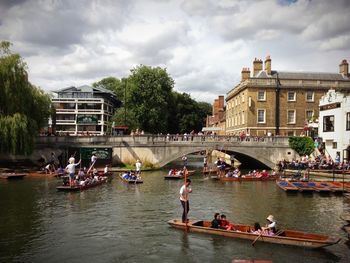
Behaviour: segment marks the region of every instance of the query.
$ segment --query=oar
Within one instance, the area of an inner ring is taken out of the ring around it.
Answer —
[[[185,205],[185,216],[186,214],[185,221],[185,227],[187,233],[188,230],[188,225],[187,210],[187,202],[188,200],[186,200]],[[187,194],[186,180],[187,182],[187,174],[185,170],[184,172],[185,176],[184,175],[185,186],[185,190]],[[188,199],[188,195],[187,198]]]
[[[263,232],[261,232],[257,238],[253,241],[251,245],[254,246],[254,245],[257,241],[262,235]]]

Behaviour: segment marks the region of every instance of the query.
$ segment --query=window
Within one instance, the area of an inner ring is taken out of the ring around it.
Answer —
[[[262,109],[258,109],[257,114],[257,122],[260,123],[265,123],[265,120],[266,110]]]
[[[296,111],[294,110],[288,110],[287,113],[287,123],[290,124],[295,124],[296,122]]]
[[[258,91],[258,95],[257,100],[260,101],[265,101],[266,99],[266,92],[264,91]]]
[[[296,93],[291,91],[289,91],[288,94],[288,99],[287,97],[288,101],[296,101]]]
[[[332,116],[324,116],[323,119],[323,131],[326,132],[333,132],[334,130],[334,115],[330,115]]]
[[[346,130],[350,130],[350,113],[349,111],[346,115]]]
[[[306,120],[308,121],[312,120],[313,116],[314,112],[313,114],[313,110],[306,110]]]
[[[242,104],[244,101],[244,93],[242,93]]]
[[[295,135],[294,131],[288,131],[287,134],[288,137],[295,136]]]
[[[244,117],[245,112],[243,110],[242,115],[242,124],[245,124],[245,115]]]
[[[333,142],[332,144],[332,148],[335,149],[337,149],[337,142]]]
[[[306,94],[306,101],[309,102],[314,102],[314,92],[311,91],[307,91]]]

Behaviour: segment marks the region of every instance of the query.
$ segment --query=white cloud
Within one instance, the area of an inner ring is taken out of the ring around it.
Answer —
[[[48,91],[72,85],[90,84],[107,76],[124,77],[129,74],[129,70],[140,64],[165,67],[175,81],[175,87],[177,91],[190,93],[195,99],[211,102],[219,95],[226,94],[239,80],[242,67],[251,67],[254,57],[264,58],[267,54],[271,55],[273,69],[287,70],[326,71],[337,72],[339,63],[343,58],[350,59],[350,34],[349,19],[350,8],[346,0],[329,1],[325,0],[313,1],[306,0],[292,1],[270,0],[257,1],[201,0],[182,1],[178,0],[158,1],[129,0],[84,1],[54,0],[50,1],[30,0],[0,1],[0,39],[10,40],[14,45],[13,49],[23,56],[29,67],[30,80]]]

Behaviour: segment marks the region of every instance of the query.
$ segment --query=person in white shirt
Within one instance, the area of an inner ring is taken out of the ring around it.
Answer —
[[[136,170],[136,175],[139,177],[141,173],[141,168],[142,164],[141,164],[140,160],[137,160],[135,164]]]
[[[104,174],[105,176],[108,172],[108,165],[106,165],[104,169]]]
[[[191,181],[190,179],[186,179],[186,181],[180,189],[180,201],[182,205],[183,209],[182,220],[183,223],[187,222],[187,216],[190,208],[189,207],[189,193],[193,192],[192,191],[192,189],[190,187]]]
[[[91,158],[91,162],[90,166],[92,166],[96,163],[97,159],[97,156],[94,154],[92,154]]]
[[[264,230],[268,230],[269,234],[272,235],[276,233],[277,232],[276,230],[277,224],[273,216],[274,215],[269,215],[266,219],[268,223],[263,229]]]
[[[69,180],[70,186],[73,186],[73,182],[75,174],[75,167],[79,165],[81,161],[80,159],[78,163],[74,163],[74,161],[73,160],[69,160],[72,162],[66,166],[66,169],[69,175]]]

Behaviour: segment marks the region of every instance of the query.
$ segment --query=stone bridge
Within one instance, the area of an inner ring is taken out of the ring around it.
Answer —
[[[140,136],[87,136],[75,137],[71,136],[61,137],[37,137],[36,142],[35,150],[31,158],[33,161],[41,156],[50,156],[50,152],[56,152],[56,155],[62,152],[67,152],[67,148],[112,148],[112,163],[134,163],[136,159],[146,162],[152,163],[155,167],[161,167],[174,160],[179,158],[184,155],[197,152],[209,152],[216,150],[235,155],[235,159],[239,160],[243,166],[254,162],[266,167],[273,168],[278,160],[285,159],[289,160],[296,157],[296,153],[288,146],[288,137],[272,137],[246,138],[243,140],[236,136],[217,136],[213,137],[205,136],[195,136],[189,137],[149,135],[144,135]]]

